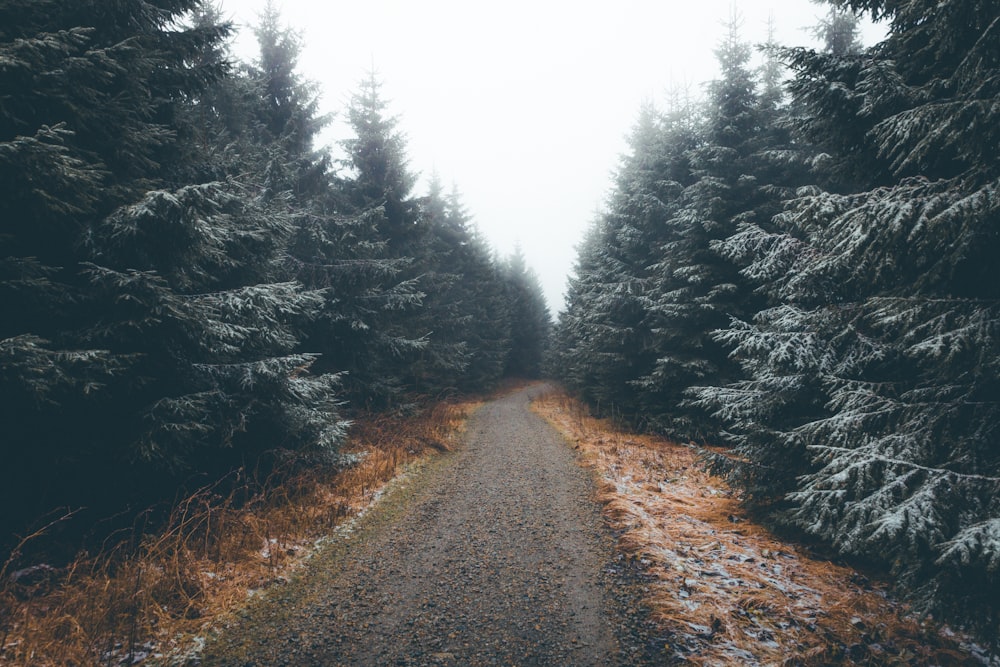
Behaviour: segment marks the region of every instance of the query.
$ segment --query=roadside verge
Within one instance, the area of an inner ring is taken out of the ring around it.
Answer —
[[[175,504],[162,528],[144,533],[139,522],[131,534],[113,536],[99,554],[82,553],[66,567],[19,563],[11,558],[0,571],[0,663],[7,665],[131,665],[158,656],[196,651],[206,633],[227,615],[247,605],[256,592],[284,584],[313,551],[318,542],[358,516],[377,499],[387,483],[407,468],[452,448],[477,400],[435,402],[413,415],[391,417],[374,415],[357,419],[343,448],[340,466],[299,466],[262,478],[251,471],[234,472],[235,478],[204,487]]]
[[[886,585],[847,566],[818,557],[806,546],[782,539],[748,517],[725,481],[704,472],[693,449],[654,436],[630,434],[616,428],[609,421],[591,418],[585,406],[557,389],[538,396],[531,407],[561,431],[579,453],[581,464],[596,472],[604,518],[617,534],[619,550],[639,564],[648,578],[643,599],[653,621],[672,637],[673,658],[697,665],[741,664],[746,665],[990,665],[983,650],[948,629],[912,617],[905,606],[892,600]]]

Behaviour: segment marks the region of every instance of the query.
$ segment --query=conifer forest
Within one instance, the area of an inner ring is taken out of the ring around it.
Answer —
[[[716,47],[719,79],[639,108],[612,189],[580,243],[561,312],[550,312],[536,273],[520,252],[500,258],[479,230],[459,188],[433,177],[422,187],[375,70],[363,77],[338,118],[352,133],[333,150],[317,139],[333,119],[320,111],[319,90],[297,70],[300,42],[271,5],[254,30],[260,57],[247,63],[231,55],[234,26],[207,0],[0,0],[0,562],[58,508],[87,508],[86,517],[66,524],[63,545],[99,542],[143,511],[238,471],[349,465],[341,449],[350,421],[362,411],[403,414],[421,400],[491,391],[505,378],[550,378],[587,403],[593,413],[700,448],[704,466],[729,480],[747,506],[768,525],[887,574],[914,606],[995,644],[1000,633],[1000,279],[989,265],[1000,246],[1000,11],[996,0],[833,0],[819,5],[818,48],[750,44],[734,19]],[[885,39],[866,47],[858,38],[862,16],[885,25]]]
[[[639,114],[608,205],[583,242],[552,344],[551,371],[601,411],[686,442],[730,445],[728,453],[707,455],[707,463],[741,489],[745,501],[773,522],[828,544],[838,552],[887,567],[915,602],[948,617],[960,618],[996,638],[1000,619],[1000,420],[998,281],[988,258],[1000,248],[1000,8],[992,1],[848,0],[836,2],[818,29],[824,49],[768,47],[763,68],[750,68],[751,48],[734,28],[715,50],[722,74],[699,101],[679,95],[662,110],[644,108]],[[887,38],[866,50],[857,42],[856,12],[887,22]]]
[[[117,512],[124,498],[135,506],[172,496],[179,485],[204,483],[276,451],[319,464],[336,464],[346,422],[356,408],[403,409],[412,396],[489,389],[504,375],[537,376],[550,318],[534,274],[518,254],[501,262],[478,234],[459,191],[434,180],[425,194],[416,194],[403,138],[386,108],[375,73],[364,78],[343,114],[354,135],[343,143],[343,165],[314,140],[329,119],[317,113],[317,91],[295,71],[299,42],[272,6],[255,29],[260,58],[252,64],[234,61],[226,50],[232,29],[214,5],[194,0],[108,2],[18,0],[0,2],[0,222],[0,300],[0,423],[4,424],[0,495],[5,533],[59,506],[86,506]]]

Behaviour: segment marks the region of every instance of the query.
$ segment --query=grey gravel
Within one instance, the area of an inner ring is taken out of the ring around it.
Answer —
[[[398,484],[350,535],[318,554],[292,583],[271,591],[209,643],[199,661],[201,665],[362,665],[662,665],[666,640],[654,638],[636,605],[642,577],[614,554],[614,540],[600,518],[589,474],[574,463],[574,453],[562,437],[527,407],[530,395],[545,388],[537,385],[483,405],[470,419],[463,446]]]

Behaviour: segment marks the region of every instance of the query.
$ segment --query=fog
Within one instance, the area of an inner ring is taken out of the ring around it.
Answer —
[[[552,311],[558,311],[580,239],[606,198],[629,130],[643,101],[660,102],[670,88],[687,87],[695,95],[717,74],[714,52],[733,8],[730,0],[703,0],[693,3],[635,0],[584,2],[517,0],[493,4],[452,0],[371,0],[320,4],[303,0],[277,2],[284,24],[300,33],[303,46],[298,71],[321,87],[324,111],[342,112],[359,81],[374,67],[383,82],[383,92],[406,135],[411,169],[421,175],[420,189],[435,170],[447,186],[456,183],[477,224],[499,253],[507,255],[519,242],[530,265],[537,271]],[[766,41],[769,16],[773,18],[778,42],[788,45],[812,44],[811,28],[826,8],[808,0],[740,1],[744,38],[754,44]],[[224,0],[223,13],[243,28],[236,44],[237,55],[251,60],[257,53],[251,30],[266,0]],[[322,138],[332,146],[348,133],[341,113]],[[878,26],[865,26],[866,44],[877,40]]]

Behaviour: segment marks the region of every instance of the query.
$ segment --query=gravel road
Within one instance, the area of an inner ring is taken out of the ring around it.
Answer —
[[[381,665],[651,665],[656,650],[635,610],[636,578],[614,555],[613,540],[599,516],[589,475],[575,464],[573,451],[555,430],[528,409],[529,396],[545,387],[537,385],[483,405],[470,419],[463,446],[398,483],[349,535],[324,548],[291,584],[272,590],[205,647],[201,665]]]

